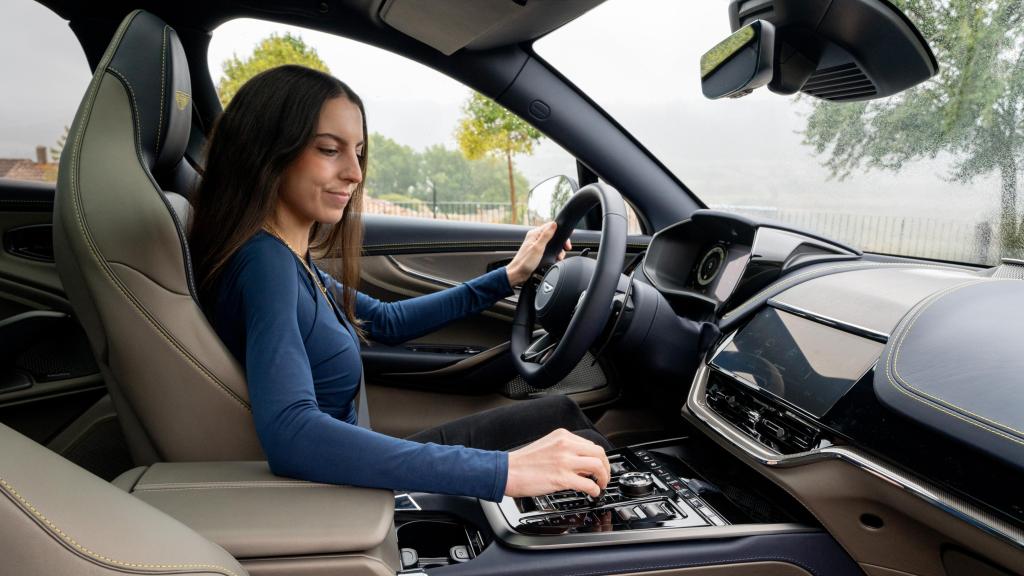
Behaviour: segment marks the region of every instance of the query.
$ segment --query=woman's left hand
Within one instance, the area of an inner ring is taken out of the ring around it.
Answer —
[[[555,233],[557,225],[554,221],[530,230],[526,235],[523,243],[512,260],[506,267],[509,281],[512,286],[517,286],[525,282],[538,266],[543,255],[545,248]],[[571,242],[567,238],[564,248],[556,259],[560,261],[565,258],[566,250],[572,250]]]

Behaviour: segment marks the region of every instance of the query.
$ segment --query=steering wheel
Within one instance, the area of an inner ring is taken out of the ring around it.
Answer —
[[[523,285],[519,297],[511,333],[511,349],[516,369],[526,382],[536,388],[548,388],[558,383],[577,365],[605,327],[611,314],[613,301],[619,282],[626,250],[627,226],[625,204],[617,191],[599,182],[584,187],[570,197],[569,201],[556,217],[557,230],[547,245],[535,275]],[[600,203],[602,216],[600,243],[596,261],[578,255],[556,263],[556,258],[579,220]],[[531,343],[535,323],[539,323],[548,333]],[[536,279],[543,270],[543,278]]]

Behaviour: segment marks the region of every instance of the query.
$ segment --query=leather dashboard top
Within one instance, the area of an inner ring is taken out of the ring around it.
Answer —
[[[907,313],[891,335],[875,372],[874,389],[880,401],[894,411],[989,454],[1019,469],[1024,469],[1024,308],[1024,282],[1015,280],[976,279],[955,285],[926,298]]]

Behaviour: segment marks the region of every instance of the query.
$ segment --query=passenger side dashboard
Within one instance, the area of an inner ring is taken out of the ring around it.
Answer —
[[[761,288],[754,301],[731,305],[722,318],[723,335],[700,366],[688,394],[682,414],[704,434],[798,498],[871,575],[900,573],[942,575],[1010,572],[1024,565],[1024,506],[1019,489],[1024,480],[1020,463],[994,457],[947,430],[938,430],[882,402],[876,394],[875,374],[887,367],[879,360],[896,334],[924,303],[965,285],[996,283],[987,272],[920,262],[876,262],[861,260],[817,265]],[[963,565],[963,549],[985,555]]]

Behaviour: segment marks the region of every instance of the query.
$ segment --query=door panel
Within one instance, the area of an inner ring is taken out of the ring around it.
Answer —
[[[52,232],[53,184],[0,179],[0,236],[3,240],[0,256],[0,421],[104,477],[115,474],[130,464],[112,408],[106,399],[104,383],[83,330],[74,317],[52,259]]]
[[[565,394],[577,401],[593,416],[617,399],[619,387],[612,367],[588,355],[564,381],[549,390],[532,389],[516,374],[507,345],[516,303],[513,295],[478,316],[460,320],[438,331],[400,346],[369,345],[362,350],[375,429],[401,437],[476,412],[546,394]],[[529,227],[376,216],[365,216],[365,245],[360,290],[383,300],[392,301],[438,291],[465,282],[511,260]],[[573,235],[574,255],[584,248],[596,249],[600,232],[577,230]],[[649,237],[630,237],[627,261],[647,247]]]

